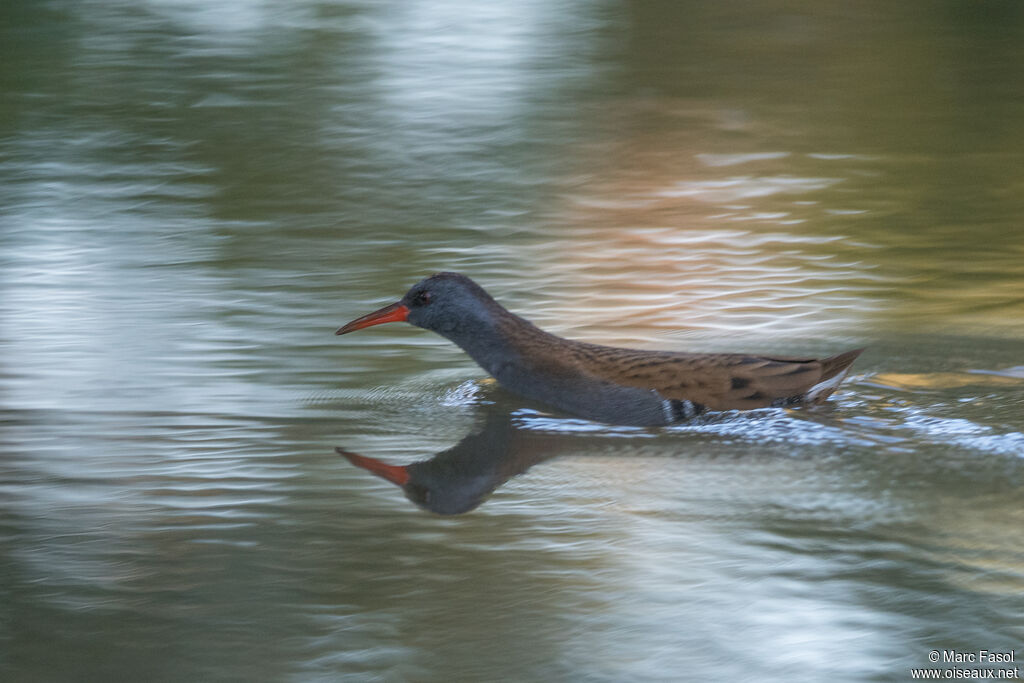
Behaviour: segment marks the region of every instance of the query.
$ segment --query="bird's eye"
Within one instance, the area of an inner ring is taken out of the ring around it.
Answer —
[[[415,295],[413,299],[413,304],[417,306],[425,306],[431,302],[431,295],[429,291],[423,290]]]

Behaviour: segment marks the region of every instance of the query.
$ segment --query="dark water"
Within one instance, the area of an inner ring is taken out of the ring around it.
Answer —
[[[1024,650],[1024,12],[1017,3],[312,2],[5,1],[0,18],[0,671],[3,681],[210,680],[907,680],[933,650]],[[336,339],[336,326],[396,298],[413,282],[435,270],[463,270],[515,310],[563,336],[653,348],[816,354],[869,346],[833,403],[820,409],[713,415],[665,430],[614,428],[547,413],[492,386],[466,357],[439,337],[397,324]],[[396,466],[422,461],[408,495],[442,516],[419,510],[398,488],[337,456],[335,446]]]

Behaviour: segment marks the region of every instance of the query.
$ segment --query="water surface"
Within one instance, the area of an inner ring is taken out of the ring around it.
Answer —
[[[903,680],[935,649],[1020,651],[1024,633],[1024,253],[1022,13],[1011,4],[931,5],[611,3],[184,2],[89,1],[6,4],[0,37],[0,676],[15,680]],[[869,346],[833,402],[818,409],[715,414],[663,430],[612,427],[571,419],[505,393],[444,339],[398,324],[336,339],[336,326],[399,297],[411,283],[438,269],[469,273],[513,310],[558,335],[649,348],[819,354]],[[411,494],[337,456],[335,446],[394,466],[415,463],[429,483]]]

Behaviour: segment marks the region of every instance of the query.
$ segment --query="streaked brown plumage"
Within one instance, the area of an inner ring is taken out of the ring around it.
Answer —
[[[342,334],[383,322],[402,320],[437,332],[455,342],[503,385],[517,393],[583,417],[616,424],[661,425],[692,417],[705,410],[744,410],[773,406],[820,403],[829,397],[863,349],[854,350],[823,359],[654,351],[604,346],[560,338],[507,311],[469,278],[455,273],[440,273],[415,285],[400,302],[355,320],[338,330]]]
[[[552,372],[565,372],[568,367],[577,372],[586,373],[618,385],[654,390],[665,399],[691,401],[712,410],[746,410],[769,406],[780,399],[791,403],[807,402],[821,403],[835,390],[834,386],[811,397],[805,396],[812,388],[846,370],[864,349],[859,349],[823,359],[808,359],[720,353],[694,353],[644,350],[596,345],[554,337],[533,342],[533,352],[538,358],[554,360],[541,362]]]

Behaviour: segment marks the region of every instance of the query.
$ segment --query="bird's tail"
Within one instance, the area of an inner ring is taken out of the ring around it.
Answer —
[[[826,400],[844,380],[852,364],[865,349],[861,348],[838,354],[821,360],[822,368],[821,380],[806,392],[806,403],[820,403]]]

